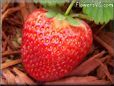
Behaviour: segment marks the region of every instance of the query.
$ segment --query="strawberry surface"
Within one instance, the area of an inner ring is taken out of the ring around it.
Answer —
[[[21,48],[22,55],[22,59],[25,69],[28,73],[31,76],[37,80],[42,81],[50,81],[59,79],[65,76],[71,72],[83,59],[87,54],[92,44],[92,32],[90,28],[84,21],[77,19],[76,20],[79,24],[75,26],[71,25],[67,20],[58,20],[55,18],[49,18],[46,16],[47,10],[43,9],[40,9],[36,10],[30,14],[24,24],[22,40],[22,50]]]

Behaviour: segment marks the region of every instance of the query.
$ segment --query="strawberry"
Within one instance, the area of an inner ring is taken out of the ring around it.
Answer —
[[[75,21],[79,23],[75,26],[71,24],[66,20],[58,20],[57,18],[53,17],[54,18],[49,18],[46,16],[47,10],[43,9],[38,9],[30,14],[24,24],[22,40],[22,50],[21,48],[22,55],[22,59],[25,69],[28,73],[31,76],[35,79],[41,81],[50,81],[59,79],[69,74],[83,59],[87,54],[92,44],[92,32],[90,28],[84,21],[77,19]]]

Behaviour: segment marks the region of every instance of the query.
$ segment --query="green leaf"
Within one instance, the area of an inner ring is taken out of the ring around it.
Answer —
[[[37,4],[39,0],[33,0],[33,2]]]
[[[99,7],[97,6],[92,7],[94,6],[85,7],[87,6],[83,7],[83,13],[87,15],[87,16],[92,18],[92,22],[93,20],[96,24],[100,24],[98,23],[102,24],[106,23],[105,24],[109,22],[109,21],[113,19],[113,7],[111,6],[104,7],[104,6]]]
[[[49,6],[56,6],[58,3],[59,6],[64,4],[66,2],[70,2],[70,0],[34,0],[34,3],[38,3],[38,2],[42,4],[44,7]]]
[[[74,19],[70,16],[66,16],[66,19],[71,25],[76,26],[80,24],[79,22]]]

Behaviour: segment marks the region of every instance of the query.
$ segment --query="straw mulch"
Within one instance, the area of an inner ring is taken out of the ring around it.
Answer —
[[[21,55],[20,51],[21,45],[21,41],[23,25],[24,20],[26,19],[28,14],[30,14],[33,10],[38,8],[42,6],[38,3],[39,4],[29,3],[25,2],[25,0],[21,0],[17,3],[12,2],[15,0],[5,0],[8,2],[3,3],[2,6],[2,17],[1,15],[2,27],[2,64],[0,74],[1,84],[9,85],[10,84],[19,84],[17,85],[24,84],[30,85],[33,84],[43,84],[47,85],[54,84],[61,84],[66,85],[64,84],[87,85],[99,85],[97,84],[104,85],[108,85],[113,84],[114,80],[114,69],[113,71],[114,65],[114,46],[112,46],[114,43],[114,34],[112,31],[112,21],[105,25],[97,25],[93,22],[86,21],[88,22],[88,23],[91,27],[93,31],[93,45],[89,53],[83,61],[77,68],[73,70],[73,72],[68,75],[70,76],[67,76],[62,79],[56,81],[50,82],[41,83],[35,80],[28,75],[25,71],[21,62]]]

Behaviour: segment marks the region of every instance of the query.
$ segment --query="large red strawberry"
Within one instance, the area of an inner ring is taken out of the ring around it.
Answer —
[[[48,18],[46,15],[47,11],[44,9],[38,9],[31,14],[25,22],[23,30],[22,45],[22,58],[24,66],[26,70],[31,76],[37,80],[42,81],[50,81],[59,79],[65,76],[71,72],[81,61],[87,54],[92,44],[92,32],[90,28],[84,21],[77,19],[76,18],[76,22],[78,22],[78,24],[74,26],[70,24],[67,20],[59,20],[56,18]]]

